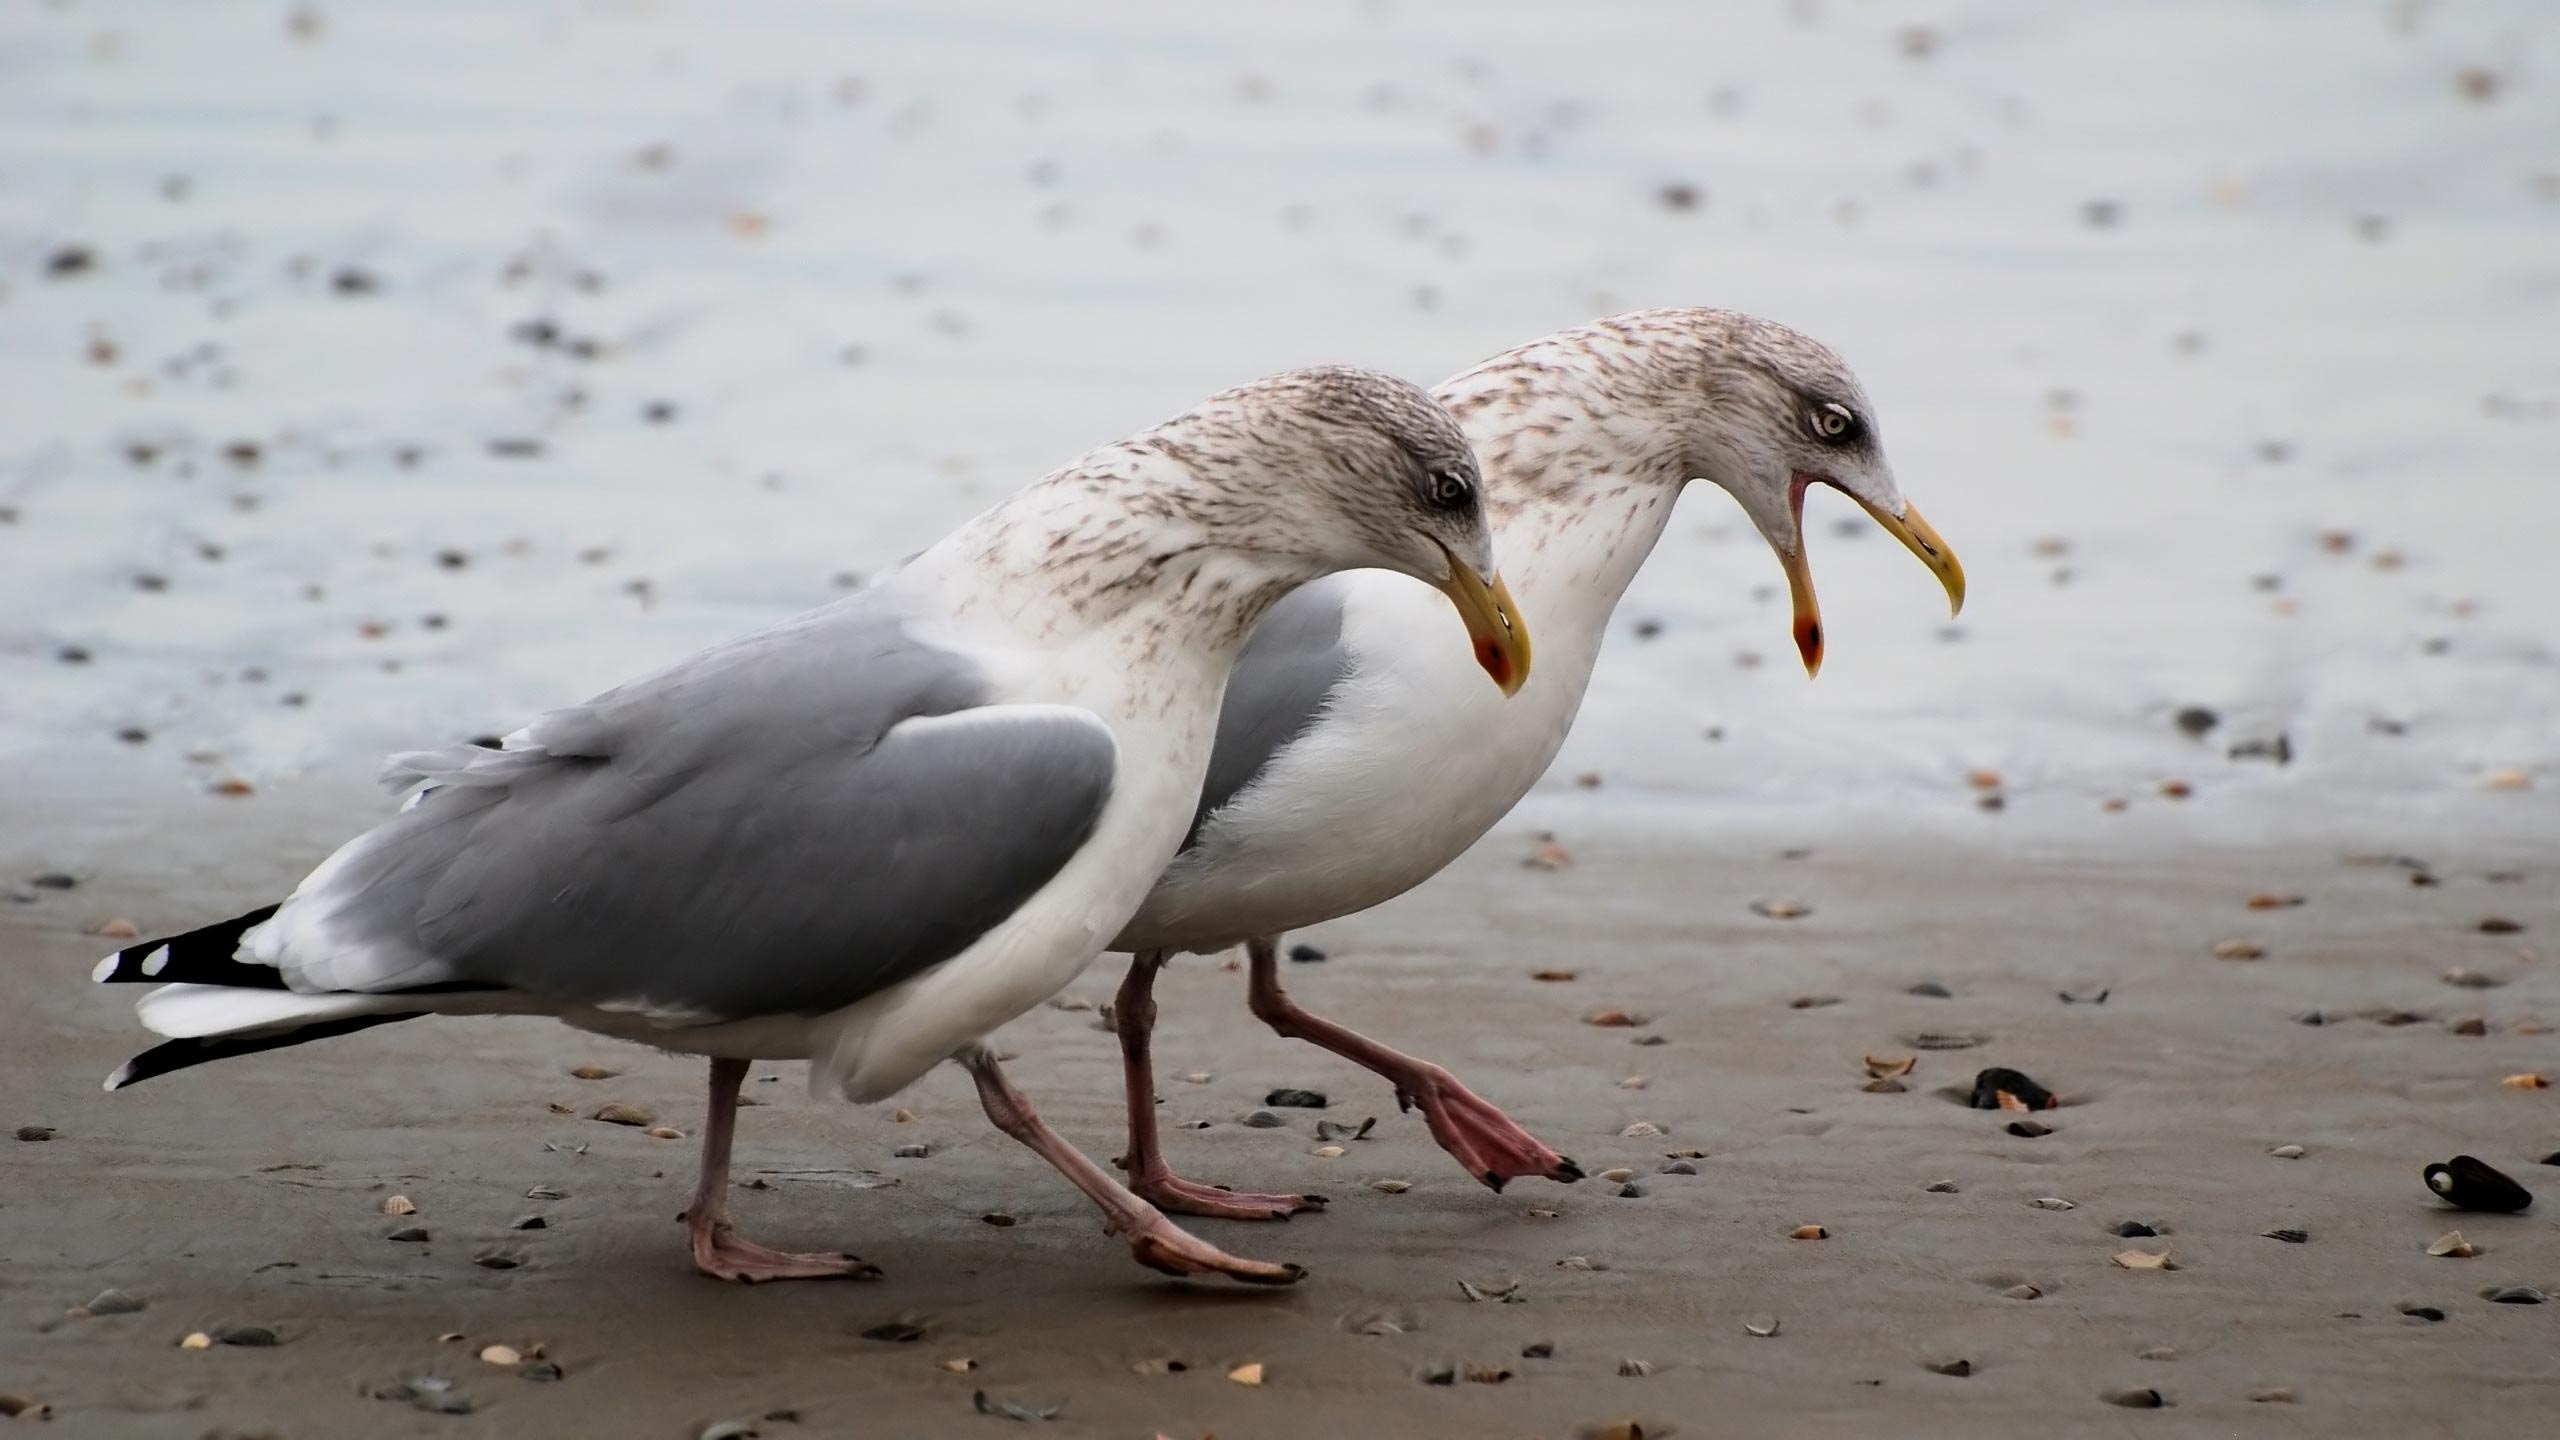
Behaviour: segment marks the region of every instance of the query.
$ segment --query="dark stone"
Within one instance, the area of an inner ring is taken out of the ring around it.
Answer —
[[[2039,1138],[2052,1133],[2052,1128],[2028,1119],[2012,1122],[2004,1128],[2008,1134],[2021,1138]]]
[[[46,258],[45,273],[51,279],[69,279],[85,274],[95,267],[96,254],[89,246],[75,244],[58,247]]]
[[[48,872],[31,877],[29,883],[38,888],[65,891],[75,888],[79,882],[76,877],[64,872]]]
[[[2415,1304],[2405,1304],[2399,1307],[2399,1314],[2433,1323],[2442,1322],[2446,1317],[2446,1312],[2437,1307]]]
[[[2203,706],[2187,706],[2178,711],[2175,717],[2176,727],[2191,737],[2201,738],[2220,724],[2220,718],[2217,712]]]
[[[2511,1286],[2497,1289],[2488,1293],[2486,1298],[2496,1303],[2527,1305],[2538,1305],[2544,1303],[2547,1297],[2541,1290],[2528,1286]]]
[[[374,295],[382,288],[379,276],[360,268],[350,266],[339,269],[332,278],[332,288],[338,296],[351,298]]]
[[[1944,999],[1952,998],[1952,992],[1944,985],[1935,981],[1923,981],[1907,988],[1906,993],[1915,997]]]
[[[222,1345],[247,1348],[271,1348],[281,1343],[280,1338],[275,1331],[267,1327],[255,1325],[226,1325],[212,1331],[212,1338]]]
[[[51,1141],[59,1133],[54,1127],[42,1125],[25,1125],[16,1128],[15,1137],[19,1142],[37,1143]]]
[[[1287,958],[1294,963],[1321,963],[1327,959],[1327,952],[1310,944],[1299,943],[1291,945],[1287,953]]]
[[[1306,1089],[1280,1088],[1267,1093],[1264,1102],[1266,1106],[1278,1108],[1324,1109],[1330,1104],[1329,1099],[1324,1093]]]
[[[1977,1074],[1968,1103],[1975,1109],[2001,1109],[1999,1095],[2004,1092],[2023,1103],[2033,1112],[2057,1108],[2058,1101],[2054,1094],[2021,1072],[2005,1067],[1988,1067]]]
[[[2159,1232],[2151,1225],[2137,1221],[2125,1221],[2113,1227],[2112,1233],[2121,1238],[2155,1238]]]

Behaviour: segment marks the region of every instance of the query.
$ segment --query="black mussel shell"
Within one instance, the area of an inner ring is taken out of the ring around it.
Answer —
[[[2427,1185],[2440,1198],[2460,1209],[2513,1214],[2532,1205],[2532,1194],[2513,1179],[2472,1156],[2460,1155],[2448,1162],[2428,1165],[2422,1172]]]
[[[1970,1107],[1980,1109],[2000,1109],[1998,1094],[2004,1091],[2016,1097],[2032,1111],[2054,1108],[2058,1103],[2054,1094],[2021,1072],[2003,1067],[1985,1068],[1977,1075],[1969,1101]]]

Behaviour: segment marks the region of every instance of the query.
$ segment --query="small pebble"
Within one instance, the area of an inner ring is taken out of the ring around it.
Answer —
[[[2005,1298],[2024,1301],[2038,1299],[2043,1293],[2040,1288],[2031,1284],[2022,1283],[2006,1288],[2002,1293]]]
[[[1263,1103],[1267,1106],[1278,1108],[1294,1108],[1323,1109],[1329,1105],[1329,1098],[1322,1092],[1303,1089],[1282,1088],[1273,1090],[1267,1094]]]
[[[431,1240],[430,1232],[424,1227],[411,1225],[396,1228],[388,1232],[385,1238],[391,1241],[406,1243],[425,1243]]]
[[[1905,993],[1917,997],[1943,999],[1952,998],[1952,992],[1943,984],[1933,981],[1924,981],[1908,987]]]
[[[522,1354],[512,1347],[501,1344],[493,1344],[482,1349],[477,1357],[485,1363],[501,1366],[514,1366],[520,1364],[523,1358]]]
[[[1666,1175],[1683,1176],[1694,1176],[1700,1173],[1695,1163],[1687,1160],[1671,1160],[1659,1167],[1658,1173]]]
[[[2152,1225],[2137,1221],[2125,1221],[2113,1227],[2111,1233],[2122,1238],[2156,1238],[2160,1232]]]
[[[531,1231],[544,1230],[548,1228],[547,1218],[539,1213],[520,1217],[512,1222],[509,1228],[519,1231]]]
[[[82,1308],[91,1316],[107,1316],[137,1313],[147,1308],[145,1301],[120,1290],[110,1288],[101,1292]]]
[[[1018,1224],[1017,1218],[1010,1213],[999,1211],[991,1211],[982,1214],[981,1219],[983,1223],[996,1228],[1010,1228]]]
[[[2032,1120],[2021,1120],[2012,1122],[2004,1128],[2008,1134],[2021,1138],[2039,1138],[2053,1133],[2053,1128]]]
[[[1960,1193],[1960,1188],[1957,1183],[1952,1180],[1940,1180],[1931,1183],[1924,1188],[1927,1193],[1946,1194]]]
[[[53,1140],[59,1133],[55,1127],[43,1125],[24,1125],[16,1128],[14,1134],[17,1141],[29,1143],[41,1143]]]
[[[522,1262],[521,1258],[511,1253],[499,1251],[491,1251],[474,1256],[474,1264],[486,1269],[497,1270],[512,1270],[521,1266]]]
[[[2446,1317],[2446,1313],[2441,1308],[2413,1303],[2399,1306],[2399,1314],[2433,1323],[2442,1322]]]
[[[1944,1360],[1923,1362],[1923,1368],[1940,1375],[1958,1378],[1969,1378],[1974,1372],[1973,1363],[1964,1357]]]
[[[188,1333],[179,1343],[179,1348],[193,1350],[209,1349],[215,1343],[211,1335],[205,1332],[199,1331]]]
[[[1287,953],[1287,958],[1294,963],[1322,963],[1328,958],[1327,952],[1310,944],[1299,943],[1291,945]]]
[[[2541,1290],[2528,1286],[2510,1286],[2496,1289],[2485,1297],[2497,1304],[2538,1305],[2544,1303],[2547,1297]]]
[[[255,1325],[227,1325],[215,1329],[212,1333],[213,1340],[221,1345],[245,1348],[271,1348],[280,1344],[280,1338],[275,1331],[267,1327]]]
[[[2520,922],[2504,917],[2492,916],[2484,918],[2478,922],[2477,928],[2482,933],[2502,935],[2520,933],[2525,928]]]
[[[2076,1208],[2074,1202],[2060,1197],[2037,1197],[2028,1202],[2032,1207],[2050,1211],[2069,1211]]]
[[[2104,1398],[2111,1404],[2126,1408],[2145,1409],[2158,1409],[2165,1405],[2165,1397],[2157,1389],[2145,1387],[2109,1392]]]
[[[1240,1123],[1250,1128],[1282,1128],[1288,1123],[1286,1119],[1267,1109],[1257,1109],[1243,1116]]]
[[[2294,1403],[2297,1397],[2292,1389],[2285,1387],[2271,1387],[2252,1392],[2249,1398],[2254,1403],[2278,1403],[2287,1404]]]
[[[2213,953],[2216,958],[2228,961],[2251,961],[2263,958],[2266,953],[2264,946],[2252,940],[2234,938],[2218,942],[2213,948]]]
[[[1551,1341],[1540,1340],[1524,1345],[1520,1353],[1522,1358],[1533,1359],[1545,1359],[1552,1358],[1555,1352],[1555,1344]]]
[[[2290,1228],[2277,1228],[2262,1233],[2263,1237],[2290,1244],[2305,1244],[2309,1238],[2306,1231]]]
[[[920,1142],[914,1142],[895,1147],[891,1153],[894,1158],[927,1158],[931,1153],[930,1145]]]
[[[2302,1158],[2306,1153],[2305,1147],[2298,1144],[2283,1144],[2269,1148],[2268,1153],[2271,1157],[2290,1160]]]
[[[654,1125],[656,1118],[653,1112],[641,1107],[616,1102],[603,1105],[593,1112],[590,1118],[606,1123],[631,1127],[648,1127]]]
[[[1789,1238],[1796,1240],[1821,1240],[1829,1238],[1830,1233],[1825,1226],[1817,1224],[1806,1224],[1797,1226],[1789,1232]]]

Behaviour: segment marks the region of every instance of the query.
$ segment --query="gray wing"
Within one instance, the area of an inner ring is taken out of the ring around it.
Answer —
[[[987,705],[988,685],[967,658],[923,644],[858,599],[720,649],[530,726],[525,749],[399,756],[394,767],[435,787],[376,836],[365,915],[391,932],[376,937],[425,961],[407,980],[506,986],[561,1004],[600,1005],[700,1021],[834,1010],[960,953],[1046,884],[1090,836],[1113,786],[1117,744],[1099,718],[1063,707]]]
[[[1275,756],[1314,727],[1334,691],[1352,670],[1352,656],[1342,640],[1346,585],[1339,576],[1298,587],[1272,607],[1256,627],[1234,667],[1223,702],[1201,798],[1183,848],[1195,845],[1209,818],[1249,787]]]

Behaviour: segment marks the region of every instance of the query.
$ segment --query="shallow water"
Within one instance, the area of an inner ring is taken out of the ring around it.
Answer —
[[[1623,6],[1320,4],[1215,19],[1191,7],[723,5],[59,4],[0,18],[0,863],[81,870],[160,827],[216,784],[350,787],[386,749],[487,732],[832,593],[1057,462],[1255,373],[1318,360],[1377,364],[1428,381],[1539,333],[1624,307],[1708,303],[1765,312],[1822,336],[1861,368],[1903,483],[1967,560],[1973,601],[1951,630],[1928,577],[1834,496],[1812,504],[1832,656],[1817,685],[1793,668],[1776,568],[1728,503],[1702,486],[1636,588],[1565,759],[1516,824],[1616,820],[1818,839],[1856,816],[1998,844],[2435,831],[2560,838],[2552,451],[2560,419],[2560,91],[2535,71],[2560,34],[2545,5]],[[2225,759],[2227,744],[2283,734],[2292,763]],[[2007,810],[1981,813],[1968,771],[2000,771]],[[2201,743],[2170,723],[2190,703],[2224,717]]]

